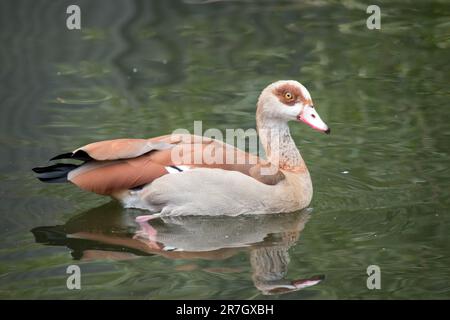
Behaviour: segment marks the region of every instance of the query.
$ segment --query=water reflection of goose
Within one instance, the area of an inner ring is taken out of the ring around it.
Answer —
[[[242,251],[249,253],[252,270],[252,278],[256,287],[264,294],[276,294],[294,291],[317,284],[322,280],[321,275],[306,279],[285,280],[289,261],[289,248],[295,244],[309,217],[309,213],[305,211],[299,213],[232,217],[212,217],[198,216],[166,217],[136,224],[133,218],[140,211],[128,210],[124,215],[124,209],[112,202],[86,212],[71,219],[65,225],[36,227],[32,230],[37,242],[49,245],[62,245],[70,248],[75,259],[86,260],[109,259],[119,260],[136,258],[140,256],[158,255],[171,259],[191,259],[224,260]]]

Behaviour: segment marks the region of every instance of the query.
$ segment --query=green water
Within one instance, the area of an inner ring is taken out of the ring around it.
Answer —
[[[369,299],[450,298],[450,244],[449,157],[450,1],[376,1],[382,12],[381,30],[366,29],[366,2],[358,0],[336,1],[186,1],[6,1],[0,2],[0,135],[0,298],[25,298],[204,299],[209,298],[240,299]],[[291,124],[291,130],[311,173],[315,190],[311,210],[301,213],[260,217],[183,219],[153,222],[169,251],[155,252],[153,245],[132,238],[140,231],[133,218],[141,212],[123,209],[108,199],[81,191],[72,185],[45,185],[36,180],[29,168],[44,164],[52,156],[93,141],[123,137],[150,137],[166,134],[177,128],[193,129],[193,120],[203,120],[203,128],[254,128],[255,101],[261,89],[277,79],[297,79],[310,90],[317,110],[333,131],[329,137],[318,133],[303,125]],[[264,296],[263,284],[325,276],[319,284],[297,291]],[[82,31],[68,31],[65,25],[67,5],[77,3],[82,9]],[[81,290],[66,289],[66,268],[73,263],[81,266]],[[368,265],[378,265],[381,270],[381,290],[369,290],[366,286]],[[67,234],[88,234],[91,240],[67,238]],[[264,260],[277,266],[276,270],[264,270]],[[171,251],[170,244],[176,244],[186,251]]]

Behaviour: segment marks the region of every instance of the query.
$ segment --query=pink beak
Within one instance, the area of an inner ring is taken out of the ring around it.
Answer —
[[[323,122],[318,114],[312,106],[305,106],[302,111],[297,117],[298,120],[303,122],[305,123],[314,129],[318,130],[319,131],[327,133],[325,134],[330,134],[330,128]]]

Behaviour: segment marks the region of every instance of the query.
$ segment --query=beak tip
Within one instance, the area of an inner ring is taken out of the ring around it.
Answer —
[[[329,128],[323,132],[328,135],[331,133],[331,129]]]

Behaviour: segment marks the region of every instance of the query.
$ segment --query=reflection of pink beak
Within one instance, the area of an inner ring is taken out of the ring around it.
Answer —
[[[329,134],[331,130],[330,129],[327,125],[323,122],[318,114],[312,106],[305,106],[302,111],[297,117],[298,120],[303,122],[307,124],[314,129]]]
[[[318,275],[305,279],[299,279],[291,281],[290,280],[272,281],[262,284],[260,283],[258,287],[265,295],[281,294],[295,291],[304,289],[318,284],[325,279],[325,275]]]
[[[301,289],[316,285],[317,284],[321,282],[321,281],[325,279],[325,277],[324,275],[320,275],[318,276],[314,276],[308,279],[300,279],[292,281],[292,283],[297,289]]]

